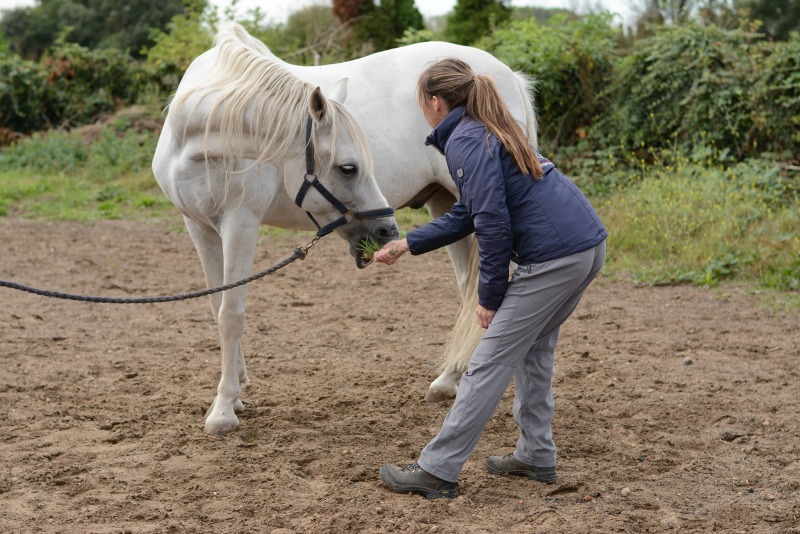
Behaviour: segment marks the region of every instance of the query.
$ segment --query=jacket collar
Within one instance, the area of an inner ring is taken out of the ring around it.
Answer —
[[[466,105],[454,107],[426,139],[425,146],[432,146],[444,154],[444,149],[453,131],[460,122],[466,113]]]

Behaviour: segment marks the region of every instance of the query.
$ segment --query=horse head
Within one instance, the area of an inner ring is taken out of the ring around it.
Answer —
[[[362,130],[343,104],[346,97],[347,78],[336,83],[328,99],[317,86],[308,95],[308,116],[305,127],[305,143],[303,152],[288,158],[284,167],[284,179],[287,192],[295,198],[295,203],[305,210],[318,229],[321,236],[334,231],[350,243],[350,253],[355,259],[357,267],[364,268],[371,260],[363,258],[364,244],[371,241],[381,245],[399,237],[399,231],[393,216],[393,211],[378,187],[374,174],[370,149]]]

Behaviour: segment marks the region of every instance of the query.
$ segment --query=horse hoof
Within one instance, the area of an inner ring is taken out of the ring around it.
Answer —
[[[237,399],[234,404],[233,408],[235,413],[239,414],[245,411],[245,407],[241,400]]]
[[[238,428],[238,424],[213,425],[205,424],[204,430],[207,434],[211,435],[222,436],[226,435],[232,432]]]
[[[204,428],[205,433],[212,435],[222,436],[230,433],[239,428],[239,422],[235,415],[232,419],[224,418],[220,418],[216,419],[212,418],[207,419]]]
[[[450,400],[456,397],[456,388],[430,388],[426,394],[425,401],[429,403],[435,403]]]

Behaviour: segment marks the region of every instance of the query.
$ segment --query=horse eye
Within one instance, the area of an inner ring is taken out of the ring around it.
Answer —
[[[357,173],[358,169],[358,167],[359,166],[350,164],[351,165],[343,165],[339,166],[339,169],[341,173],[345,176],[351,176]]]

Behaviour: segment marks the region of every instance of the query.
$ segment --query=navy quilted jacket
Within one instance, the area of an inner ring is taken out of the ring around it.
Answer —
[[[426,143],[440,150],[445,156],[449,171],[457,187],[460,197],[449,213],[406,234],[411,254],[421,254],[455,242],[475,232],[480,254],[479,303],[487,309],[497,310],[502,302],[508,285],[510,261],[523,265],[564,257],[594,247],[607,237],[607,232],[596,213],[581,191],[548,160],[540,156],[543,172],[541,180],[537,181],[519,170],[513,158],[493,135],[488,135],[484,125],[465,114],[465,106],[460,106],[452,110],[428,137]]]

